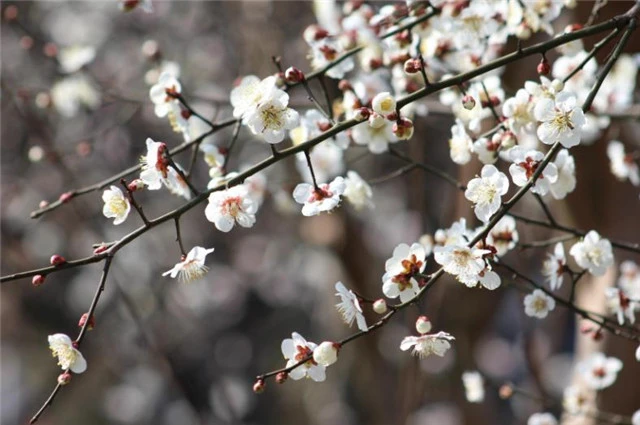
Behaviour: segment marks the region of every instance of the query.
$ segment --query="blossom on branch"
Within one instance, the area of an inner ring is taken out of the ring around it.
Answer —
[[[567,270],[566,265],[566,259],[563,244],[559,242],[555,245],[553,254],[547,253],[547,259],[543,262],[542,274],[549,283],[551,290],[557,290],[562,286],[564,273]]]
[[[373,208],[374,206],[372,199],[373,194],[370,186],[356,171],[348,171],[345,180],[345,188],[343,196],[347,199],[348,202],[354,206],[356,210],[361,210],[364,208]]]
[[[482,169],[480,177],[472,179],[468,184],[465,193],[465,197],[474,203],[474,211],[476,216],[485,223],[497,212],[501,205],[501,197],[507,193],[509,185],[508,178],[493,165],[485,165]]]
[[[255,224],[256,220],[255,214],[257,211],[257,206],[249,194],[248,188],[244,185],[238,185],[228,189],[214,192],[209,195],[207,207],[205,209],[205,215],[207,220],[213,223],[217,229],[223,232],[228,232],[233,228],[236,223],[242,227],[249,228]]]
[[[614,259],[611,244],[607,239],[601,238],[597,232],[592,230],[587,233],[582,241],[578,242],[571,247],[570,252],[578,265],[584,269],[588,269],[591,274],[595,276],[601,276],[605,274],[607,268],[611,266]]]
[[[297,185],[293,192],[293,197],[296,202],[303,205],[301,213],[305,216],[313,216],[325,212],[331,211],[339,205],[341,196],[344,192],[346,187],[344,178],[338,177],[328,184],[321,184],[316,188],[313,184],[301,183]]]
[[[214,251],[215,248],[207,249],[197,246],[190,250],[188,254],[183,258],[181,262],[176,264],[172,269],[167,271],[162,274],[164,276],[170,275],[171,279],[177,276],[182,283],[189,283],[203,277],[208,271],[208,267],[204,264],[207,255]]]
[[[588,387],[594,390],[601,390],[610,386],[616,381],[618,372],[622,369],[623,365],[622,361],[614,357],[606,357],[602,352],[595,352],[589,357],[583,360],[577,364],[576,369],[585,382]]]
[[[165,143],[153,141],[150,137],[146,139],[147,153],[141,160],[142,170],[140,174],[140,178],[147,186],[149,190],[160,190],[163,184],[168,188],[171,193],[182,196],[187,200],[191,198],[191,192],[185,181],[175,168],[169,165],[170,163],[168,156],[167,147]]]
[[[111,187],[103,192],[102,198],[104,202],[103,211],[103,215],[108,218],[115,218],[113,225],[119,225],[125,221],[131,209],[131,206],[129,201],[118,187],[112,185]]]
[[[426,254],[424,246],[418,243],[414,243],[410,246],[406,244],[402,243],[394,249],[392,257],[385,262],[385,273],[382,278],[383,285],[382,290],[386,297],[393,298],[400,297],[400,301],[404,303],[412,299],[419,291],[419,286],[416,275],[422,272],[426,266]]]
[[[49,348],[52,352],[53,356],[58,358],[58,365],[60,365],[63,370],[70,370],[74,373],[78,374],[84,372],[88,366],[86,361],[78,349],[74,346],[74,342],[66,335],[61,333],[50,335],[48,337]]]
[[[351,326],[355,319],[358,329],[364,332],[368,329],[358,298],[352,291],[347,289],[343,283],[339,281],[335,285],[336,294],[335,295],[339,297],[341,301],[336,306],[342,317],[344,322]]]
[[[408,336],[403,339],[401,343],[400,348],[403,352],[413,348],[413,354],[421,358],[425,358],[433,354],[443,357],[451,347],[450,341],[455,339],[453,336],[446,332],[441,331],[435,334],[426,334],[419,336]]]
[[[640,170],[636,161],[631,154],[626,154],[624,146],[621,142],[614,140],[609,142],[607,149],[607,154],[610,161],[610,169],[614,176],[620,180],[623,181],[627,179],[635,186],[640,186]]]
[[[287,359],[286,367],[288,368],[306,359],[309,359],[299,366],[288,372],[288,376],[294,380],[298,380],[302,378],[307,377],[317,382],[321,382],[325,380],[326,376],[325,366],[318,364],[313,358],[313,353],[317,346],[315,343],[306,341],[300,334],[294,332],[291,339],[286,339],[282,341],[281,350],[285,359]]]
[[[550,311],[552,311],[555,307],[555,300],[540,289],[535,289],[532,293],[525,296],[524,300],[525,312],[528,316],[542,319],[546,317]]]
[[[543,143],[550,145],[559,142],[566,148],[570,148],[579,144],[581,136],[581,130],[586,124],[586,119],[582,110],[577,104],[577,99],[575,94],[563,91],[553,99],[546,98],[539,100],[534,109],[535,118],[542,123],[538,126],[537,135]]]
[[[509,170],[514,184],[520,187],[525,186],[532,177],[540,165],[544,157],[541,152],[534,150],[527,151],[517,145],[509,151],[510,158],[513,163],[510,165]],[[558,171],[554,163],[549,163],[539,176],[531,190],[534,194],[545,195],[549,190],[551,184],[556,182],[558,177]]]

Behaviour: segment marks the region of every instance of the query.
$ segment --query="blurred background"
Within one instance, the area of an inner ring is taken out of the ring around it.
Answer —
[[[451,187],[419,170],[374,186],[375,209],[357,213],[347,205],[333,213],[306,219],[289,200],[292,188],[301,180],[292,157],[266,171],[268,195],[252,229],[237,228],[225,235],[204,219],[204,204],[182,217],[182,237],[187,246],[215,247],[207,262],[211,269],[203,280],[186,285],[160,275],[180,260],[173,223],[166,223],[133,242],[116,255],[96,316],[96,325],[81,345],[90,368],[63,390],[40,420],[41,424],[281,424],[522,424],[535,411],[561,412],[558,404],[545,406],[527,398],[499,399],[496,389],[505,381],[557,401],[570,380],[576,350],[589,350],[588,337],[578,335],[573,315],[559,307],[545,322],[524,316],[521,291],[510,289],[493,292],[468,290],[446,278],[417,307],[408,308],[382,329],[345,347],[323,383],[289,381],[281,386],[270,380],[263,395],[252,393],[255,375],[284,366],[279,344],[295,330],[313,342],[341,339],[351,333],[335,309],[334,283],[339,280],[368,298],[380,298],[384,263],[399,242],[411,243],[462,217],[475,221],[468,203]],[[276,71],[271,56],[281,56],[283,65],[309,70],[302,30],[315,21],[311,2],[193,1],[154,2],[151,15],[138,10],[123,14],[115,1],[75,2],[19,2],[2,3],[1,230],[3,275],[44,266],[55,252],[71,260],[89,255],[94,243],[116,240],[142,224],[135,214],[117,228],[102,215],[101,191],[85,195],[36,220],[28,218],[42,200],[54,201],[63,192],[97,182],[138,162],[147,136],[177,147],[183,138],[155,114],[147,93],[162,69],[179,67],[184,94],[197,111],[219,122],[232,116],[227,97],[236,77],[251,74],[264,77]],[[49,275],[44,285],[34,288],[27,279],[1,285],[2,423],[25,423],[53,389],[59,370],[47,347],[47,335],[60,332],[76,336],[78,319],[87,310],[100,275],[100,263]],[[564,201],[551,203],[558,221],[622,240],[640,241],[640,210],[637,191],[609,175],[605,139],[637,140],[638,120],[613,123],[593,147],[575,149],[579,187]],[[480,170],[479,163],[459,169],[449,158],[447,142],[454,118],[427,100],[431,113],[416,120],[416,135],[400,148],[466,182]],[[603,409],[629,415],[640,405],[637,380],[640,370],[632,355],[635,348],[628,340],[605,338],[600,349],[625,361],[618,384],[602,393]],[[444,357],[419,360],[398,349],[401,339],[415,333],[413,326],[418,315],[427,313],[437,330],[446,330],[457,337],[452,350]],[[61,48],[76,45],[95,47],[95,59],[73,76],[82,79],[76,103],[54,93],[67,78],[56,58]],[[393,157],[366,155],[366,149],[356,148],[346,154],[346,169],[356,169],[366,180],[382,176],[404,165]],[[269,149],[242,130],[228,168],[232,170],[268,157]],[[465,370],[480,369],[491,381],[486,402],[478,406],[466,402],[460,376]],[[147,215],[153,218],[182,204],[165,190],[137,196]],[[513,94],[525,79],[534,79],[538,58],[529,58],[505,71],[503,86]],[[544,250],[512,251],[510,263],[539,280]],[[600,281],[581,284],[578,301],[604,312],[598,285],[607,287],[616,278],[617,268]],[[593,3],[584,1],[555,24],[557,28],[586,20]],[[549,231],[519,225],[520,240],[541,240],[555,235]],[[617,1],[602,10],[601,19],[626,11],[633,2]],[[525,198],[518,209],[531,217],[543,217],[533,198]],[[194,179],[201,188],[208,180],[206,163],[198,158]],[[292,92],[292,106],[301,111],[311,106],[302,90]],[[231,137],[231,127],[206,141],[226,147]],[[639,41],[636,36],[626,50],[638,53]],[[330,79],[330,93],[337,96],[337,84]],[[188,163],[190,153],[183,153],[177,162]],[[631,256],[615,252],[617,263]],[[436,269],[430,258],[426,272]],[[376,316],[365,310],[370,324]]]

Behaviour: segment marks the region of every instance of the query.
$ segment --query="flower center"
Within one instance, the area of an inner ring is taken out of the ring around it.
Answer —
[[[462,249],[458,249],[453,251],[453,256],[454,262],[457,266],[462,267],[467,267],[468,263],[473,259],[473,257],[470,251]]]
[[[77,352],[71,346],[60,343],[50,346],[53,356],[58,358],[58,363],[63,369],[67,369],[76,361],[77,357]]]
[[[531,179],[531,178],[537,169],[540,164],[540,161],[536,161],[529,157],[526,157],[525,161],[518,164],[518,166],[519,166],[525,170],[527,179]],[[544,178],[543,174],[540,174],[539,178],[542,179]]]
[[[556,111],[556,114],[552,121],[553,125],[560,131],[564,131],[568,129],[573,130],[574,126],[571,120],[570,116],[570,112],[565,113],[560,111]]]
[[[420,272],[420,270],[423,264],[423,261],[419,261],[414,254],[407,259],[402,260],[401,264],[403,268],[403,272],[393,277],[391,280],[399,286],[401,291],[411,287],[411,280],[414,275]]]
[[[241,205],[242,201],[241,197],[237,196],[238,197],[230,197],[225,199],[221,206],[222,212],[226,215],[230,215],[235,218],[240,213],[242,209]]]
[[[127,208],[127,204],[124,198],[117,197],[117,198],[113,197],[109,202],[109,209],[114,213],[118,215],[121,215],[125,213]]]
[[[539,312],[543,311],[547,309],[547,303],[546,299],[539,297],[538,297],[534,300],[533,305],[533,307],[535,311]]]
[[[294,358],[296,362],[299,362],[303,360],[308,357],[312,356],[313,353],[311,349],[309,347],[303,346],[296,346],[297,353]],[[313,359],[313,357],[311,357],[305,364],[306,367],[309,367],[313,365],[317,365],[317,364]]]
[[[329,186],[325,184],[313,190],[307,202],[318,202],[326,198],[329,198],[333,196],[333,193],[329,190]]]
[[[274,105],[269,105],[261,110],[261,118],[264,125],[265,129],[270,129],[277,130],[281,129],[283,125],[282,116],[282,109],[278,108]]]

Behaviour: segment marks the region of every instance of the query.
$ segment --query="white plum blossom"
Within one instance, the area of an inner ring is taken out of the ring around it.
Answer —
[[[509,215],[505,215],[496,223],[487,236],[487,244],[494,247],[496,250],[496,254],[499,258],[504,255],[509,251],[515,247],[519,240],[519,235],[517,231],[515,219]]]
[[[102,198],[104,202],[103,211],[103,215],[108,218],[115,218],[113,225],[119,225],[125,221],[131,209],[131,206],[129,201],[118,187],[112,185],[111,187],[103,192]]]
[[[351,170],[347,172],[345,180],[345,189],[343,195],[351,205],[352,204],[356,210],[361,210],[365,208],[373,208],[374,206],[372,199],[372,190],[370,186],[357,172]]]
[[[503,114],[507,119],[507,124],[510,130],[517,134],[523,131],[529,133],[534,132],[536,127],[536,120],[533,115],[534,104],[531,100],[531,95],[526,89],[519,89],[515,96],[506,100],[503,105]]]
[[[336,177],[331,183],[320,184],[316,189],[313,184],[301,183],[297,185],[293,192],[293,197],[296,202],[303,205],[301,213],[305,216],[313,216],[321,213],[330,211],[337,207],[344,192],[346,187],[344,178],[340,177]]]
[[[203,154],[204,159],[208,166],[212,168],[219,168],[224,166],[226,161],[225,156],[222,149],[217,146],[211,143],[204,143],[200,145],[199,149]]]
[[[250,195],[246,185],[238,185],[225,190],[217,191],[210,194],[208,200],[208,204],[205,210],[205,215],[208,221],[212,222],[219,231],[228,232],[233,228],[236,223],[242,227],[249,228],[255,224],[256,220],[255,214],[257,211],[257,207]]]
[[[483,222],[488,222],[492,215],[496,213],[501,205],[501,197],[507,193],[509,185],[508,178],[493,165],[486,165],[482,168],[480,177],[472,179],[468,184],[464,194],[466,198],[474,203],[474,211],[476,216]]]
[[[96,89],[88,77],[81,73],[77,73],[56,82],[53,86],[50,92],[52,102],[57,111],[65,117],[72,117],[76,115],[81,108],[96,109],[100,103],[100,94]]]
[[[335,295],[339,297],[341,301],[336,306],[342,317],[345,323],[351,326],[355,319],[358,329],[364,332],[368,329],[358,298],[352,291],[347,289],[343,283],[339,281],[335,285],[336,294]]]
[[[238,85],[230,92],[230,101],[233,108],[233,116],[236,118],[244,118],[247,113],[255,109],[261,103],[265,100],[274,97],[282,97],[281,91],[276,86],[276,76],[270,76],[262,80],[256,76],[251,75],[243,78]]]
[[[577,364],[576,369],[585,382],[588,387],[594,390],[601,390],[610,386],[616,381],[618,372],[622,369],[623,365],[622,361],[614,357],[606,357],[602,352],[595,352],[589,357],[583,360]]]
[[[541,152],[534,150],[527,151],[517,145],[509,151],[510,158],[513,163],[510,165],[509,170],[514,184],[520,187],[525,186],[532,177],[540,165],[544,157]],[[550,185],[557,181],[558,175],[556,165],[550,162],[539,176],[531,191],[540,195],[544,195],[549,191]]]
[[[160,76],[157,83],[150,88],[149,95],[151,100],[155,106],[155,112],[156,116],[161,117],[167,116],[171,112],[175,112],[175,107],[178,106],[179,102],[176,97],[181,94],[181,85],[177,78],[172,74],[168,72],[163,72]]]
[[[284,357],[287,361],[286,367],[290,367],[309,357],[309,360],[289,372],[288,375],[292,380],[298,380],[307,377],[317,382],[325,381],[326,375],[325,367],[317,363],[313,358],[313,353],[317,346],[315,343],[306,341],[300,334],[294,332],[291,339],[286,339],[282,341],[281,348]]]
[[[594,397],[594,392],[581,385],[573,385],[566,388],[563,393],[563,407],[569,414],[576,415],[583,413],[592,405]]]
[[[640,300],[640,268],[634,261],[627,260],[620,263],[620,275],[618,281],[618,286],[626,292],[633,300]]]
[[[313,351],[313,360],[318,364],[322,366],[327,367],[333,364],[337,361],[339,346],[336,342],[325,341],[318,345]]]
[[[545,277],[545,278],[549,283],[551,290],[557,290],[562,286],[564,274],[566,270],[566,259],[563,244],[559,242],[555,245],[553,254],[548,253],[546,259],[543,264],[542,273]]]
[[[69,370],[74,373],[78,374],[84,372],[87,367],[87,363],[80,351],[75,347],[73,341],[66,334],[58,333],[57,334],[49,335],[48,338],[49,347],[54,357],[57,357],[59,366],[61,366],[62,370]]]
[[[611,244],[607,239],[601,238],[597,232],[592,230],[587,233],[582,241],[578,242],[571,247],[570,252],[578,265],[584,269],[588,269],[591,274],[595,276],[601,276],[605,274],[607,268],[611,266],[614,259]]]
[[[372,103],[372,109],[377,113],[385,117],[396,112],[396,102],[393,96],[388,92],[383,92],[378,94],[373,98]]]
[[[524,85],[525,89],[533,98],[534,103],[539,100],[544,98],[555,99],[555,96],[562,91],[564,85],[560,79],[551,80],[544,76],[540,76],[540,84],[533,81],[526,81]]]
[[[469,238],[473,237],[473,232],[467,228],[466,220],[465,218],[461,218],[452,224],[450,228],[446,229],[438,229],[434,234],[434,241],[439,245],[445,246],[452,245],[465,245]]]
[[[94,60],[96,53],[96,49],[91,46],[71,46],[69,47],[61,48],[57,55],[58,62],[59,62],[61,71],[64,73],[72,73],[77,71],[87,64]]]
[[[466,130],[462,121],[456,119],[456,124],[451,127],[452,136],[449,140],[450,154],[452,161],[461,165],[468,163],[471,159],[471,153],[473,149],[473,142]]]
[[[631,154],[626,154],[624,146],[621,142],[614,140],[609,142],[607,149],[607,153],[610,163],[610,169],[614,176],[620,180],[623,181],[627,179],[635,186],[640,186],[640,170],[636,161]]]
[[[464,284],[468,287],[475,287],[479,282],[485,288],[491,290],[496,289],[500,284],[499,276],[494,272],[488,270],[483,256],[491,252],[488,250],[468,247],[463,245],[446,245],[448,246],[434,248],[434,258],[437,263],[443,266],[444,271],[456,277],[458,281]]]
[[[586,125],[586,119],[582,110],[577,104],[577,99],[575,94],[563,91],[556,96],[555,100],[547,98],[540,99],[534,109],[534,114],[536,119],[541,122],[537,130],[537,135],[543,143],[551,145],[557,142],[561,143],[565,148],[570,148],[579,144],[581,136],[581,129]]]
[[[622,326],[625,322],[625,317],[631,325],[635,323],[635,311],[638,306],[637,301],[632,301],[626,293],[621,288],[605,288],[605,294],[607,302],[607,306],[610,311],[617,316],[618,323]]]
[[[170,275],[171,279],[178,277],[181,282],[188,283],[201,278],[208,272],[208,268],[205,264],[206,256],[215,250],[213,249],[215,248],[207,249],[197,246],[192,248],[186,256],[170,270],[166,271],[161,275],[165,276]]]
[[[550,311],[552,311],[555,307],[555,300],[540,289],[535,289],[532,293],[525,296],[524,300],[525,312],[528,316],[542,319],[546,317]]]
[[[450,341],[455,339],[453,336],[446,332],[441,331],[435,334],[426,334],[419,336],[406,336],[401,342],[400,348],[403,352],[413,348],[413,354],[421,358],[425,358],[433,354],[443,357],[451,347]]]
[[[323,68],[331,62],[338,58],[344,51],[341,41],[330,37],[325,37],[323,39],[310,43],[311,49],[311,64],[313,69],[316,70]],[[330,78],[339,79],[343,78],[344,74],[352,70],[354,66],[354,62],[352,57],[349,57],[327,70],[325,74]]]
[[[150,137],[146,139],[147,153],[141,160],[142,170],[140,174],[140,178],[148,188],[150,190],[160,190],[163,184],[173,193],[177,195],[182,196],[188,200],[191,198],[191,193],[189,188],[185,181],[175,169],[169,165],[169,161],[167,155],[167,147],[165,143],[153,141]]]
[[[529,417],[527,421],[527,425],[558,425],[557,419],[550,413],[545,412],[543,413],[535,413]]]
[[[562,149],[556,156],[554,163],[558,171],[558,176],[556,181],[550,185],[550,192],[555,199],[564,199],[568,193],[572,193],[576,186],[575,163],[573,156],[570,155],[568,149]]]
[[[465,395],[468,402],[473,403],[481,403],[484,399],[485,395],[484,384],[484,380],[481,374],[477,371],[467,371],[462,374],[462,379],[465,390]]]
[[[281,90],[275,90],[273,95],[269,98],[265,99],[254,108],[249,110],[244,117],[245,124],[249,127],[253,134],[262,136],[267,143],[273,144],[280,143],[284,138],[287,130],[291,130],[297,127],[299,122],[299,115],[297,111],[287,107],[289,96],[287,93]]]
[[[411,246],[401,243],[394,249],[392,257],[385,262],[385,273],[382,278],[383,285],[382,290],[386,297],[393,298],[400,297],[400,301],[404,303],[412,299],[418,293],[420,288],[415,274],[421,273],[426,267],[426,253],[423,245],[414,242]]]
[[[351,134],[354,143],[361,145],[367,145],[371,153],[379,154],[387,151],[389,143],[395,143],[399,141],[393,132],[393,123],[383,118],[381,119],[371,119],[365,123],[361,123],[353,128]]]

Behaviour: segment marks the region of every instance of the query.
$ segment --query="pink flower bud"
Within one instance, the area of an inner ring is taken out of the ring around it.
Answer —
[[[280,372],[276,375],[275,380],[278,384],[282,384],[286,381],[288,377],[288,373],[286,372]]]
[[[140,179],[134,179],[134,180],[130,182],[127,186],[128,190],[132,192],[133,192],[144,189],[145,185],[143,181]]]
[[[383,314],[388,311],[386,310],[388,309],[386,301],[383,299],[377,299],[373,304],[373,311],[379,314]]]
[[[353,88],[348,80],[343,79],[342,81],[341,79],[338,85],[339,90],[343,92],[348,91],[352,91],[353,89]]]
[[[425,315],[418,317],[418,318],[415,325],[416,326],[416,330],[421,334],[425,334],[431,331],[432,327],[432,325],[430,321]]]
[[[410,74],[414,74],[418,72],[422,69],[422,64],[420,60],[418,59],[412,58],[414,59],[408,59],[404,64],[404,69],[405,73]]]
[[[66,192],[62,194],[61,194],[59,198],[59,199],[62,203],[66,203],[67,202],[73,197],[73,193],[71,192]]]
[[[83,327],[87,321],[88,313],[84,313],[81,317],[78,324],[79,327]],[[87,326],[87,330],[91,330],[94,328],[95,324],[95,319],[94,315],[92,315]]]
[[[471,110],[475,107],[476,103],[475,99],[470,95],[466,94],[468,95],[464,95],[462,99],[462,103],[463,107],[467,110]]]
[[[66,263],[66,259],[63,257],[57,254],[55,254],[51,256],[50,260],[50,264],[54,266],[58,266],[63,264]]]
[[[57,381],[60,385],[66,385],[71,382],[72,377],[71,373],[67,372],[64,372],[58,376]]]
[[[317,41],[321,40],[325,38],[329,35],[328,31],[318,25],[313,24],[309,26],[305,29],[303,33],[303,37],[306,42],[310,44]]]
[[[253,388],[254,393],[259,394],[265,391],[265,383],[263,379],[259,379],[254,383]]]
[[[45,280],[45,276],[43,275],[38,275],[40,274],[33,276],[32,280],[32,284],[37,287],[43,284]]]
[[[394,124],[392,128],[393,133],[398,139],[402,140],[406,140],[412,137],[414,131],[414,127],[412,121],[406,118],[402,117],[397,120]]]
[[[370,116],[371,115],[371,111],[367,108],[366,107],[362,107],[355,110],[354,113],[353,119],[357,121],[363,121],[367,120]]]
[[[546,58],[543,57],[539,64],[537,66],[537,71],[539,75],[547,75],[550,73],[551,69],[550,65]]]
[[[293,67],[289,67],[285,72],[285,80],[290,83],[297,83],[301,82],[305,80],[305,76],[303,72],[297,68]]]

